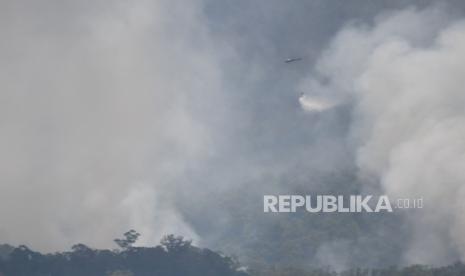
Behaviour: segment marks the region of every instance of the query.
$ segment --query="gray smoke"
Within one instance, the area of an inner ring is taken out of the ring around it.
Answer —
[[[318,1],[185,1],[181,4],[170,1],[20,1],[0,1],[0,242],[29,245],[36,249],[50,251],[64,249],[79,241],[95,247],[112,247],[112,240],[131,227],[142,233],[140,244],[153,246],[163,234],[172,233],[184,235],[203,245],[253,257],[280,252],[283,261],[292,261],[295,255],[342,268],[355,264],[376,263],[366,258],[381,259],[374,254],[357,252],[371,247],[374,240],[395,245],[405,243],[392,228],[333,234],[332,230],[358,227],[356,218],[346,216],[333,221],[330,217],[265,217],[261,211],[261,195],[273,193],[307,192],[324,186],[326,190],[352,192],[346,183],[358,183],[362,189],[384,191],[393,196],[423,196],[428,210],[404,215],[410,223],[404,233],[409,246],[403,261],[436,263],[464,255],[465,244],[460,236],[464,223],[460,216],[463,155],[463,95],[460,91],[462,68],[462,26],[458,19],[465,14],[461,1],[444,1],[444,6],[425,8],[427,1],[418,1],[416,8],[401,0],[371,2],[355,0],[338,2]],[[293,56],[303,57],[302,61],[287,65],[282,61]],[[393,263],[400,247],[393,246]]]
[[[404,256],[406,263],[443,264],[455,259],[458,254],[461,260],[465,260],[463,204],[465,176],[463,169],[465,164],[465,96],[463,92],[465,67],[465,21],[450,19],[441,7],[421,10],[411,8],[405,10],[380,16],[372,27],[361,24],[353,24],[339,33],[317,65],[318,72],[330,80],[328,85],[321,85],[319,81],[311,79],[303,84],[309,87],[323,86],[326,91],[331,91],[335,98],[350,101],[354,106],[350,140],[356,148],[356,161],[360,171],[359,177],[369,185],[380,183],[383,190],[393,198],[425,198],[425,209],[418,211],[409,210],[406,214],[413,235]]]
[[[0,47],[1,71],[0,199],[1,235],[2,242],[25,243],[43,251],[61,249],[79,241],[95,246],[111,246],[112,239],[132,227],[143,233],[143,243],[155,243],[163,233],[173,232],[197,238],[196,232],[188,226],[169,200],[171,182],[180,175],[191,160],[199,160],[215,152],[210,143],[216,134],[202,116],[212,110],[220,123],[227,111],[228,103],[221,95],[221,71],[218,64],[217,51],[209,36],[197,5],[147,1],[102,1],[91,4],[72,1],[46,1],[41,3],[30,1],[3,1],[1,5],[0,33],[3,39]],[[224,110],[216,110],[214,104],[223,103]]]

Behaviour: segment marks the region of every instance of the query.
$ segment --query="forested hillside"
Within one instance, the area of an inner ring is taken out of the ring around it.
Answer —
[[[193,246],[190,240],[186,240],[181,236],[167,235],[161,240],[160,245],[153,247],[139,247],[133,246],[139,235],[136,231],[132,230],[125,233],[123,238],[114,240],[120,248],[116,250],[102,249],[104,250],[93,249],[83,244],[77,244],[73,246],[71,251],[48,254],[43,254],[32,250],[25,246],[14,247],[9,245],[0,245],[0,276],[287,276],[461,276],[465,275],[465,265],[459,262],[443,267],[433,267],[421,265],[414,265],[403,268],[390,267],[386,268],[356,268],[340,272],[336,272],[329,267],[325,268],[305,269],[299,267],[270,265],[265,263],[261,265],[255,264],[248,267],[240,265],[238,261],[233,258],[214,251]]]
[[[72,251],[49,254],[43,254],[34,251],[25,246],[21,246],[14,248],[6,245],[1,246],[0,265],[0,275],[5,276],[134,276],[156,275],[171,276],[177,275],[194,276],[244,276],[249,274],[241,272],[238,263],[231,258],[212,251],[208,249],[203,249],[193,246],[191,242],[180,237],[169,235],[162,239],[160,245],[153,247],[133,247],[132,243],[136,240],[130,234],[136,232],[128,232],[125,239],[118,239],[114,241],[122,248],[118,250],[96,250],[82,244],[73,245]]]

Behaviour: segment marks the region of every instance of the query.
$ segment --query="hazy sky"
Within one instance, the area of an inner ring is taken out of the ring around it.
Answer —
[[[0,234],[0,242],[29,245],[37,250],[61,250],[81,242],[97,247],[112,247],[112,239],[132,227],[142,233],[141,244],[155,244],[164,233],[183,234],[206,246],[221,247],[221,243],[236,242],[231,231],[241,218],[260,214],[261,194],[277,192],[292,192],[328,181],[340,183],[342,190],[347,174],[367,189],[377,189],[394,196],[417,196],[419,190],[433,209],[409,219],[413,224],[406,236],[410,237],[404,258],[405,262],[438,263],[465,256],[465,241],[462,237],[465,221],[461,216],[465,158],[463,98],[465,53],[464,5],[459,1],[279,1],[138,1],[20,1],[0,1]],[[340,247],[330,245],[322,248],[320,256],[335,256]],[[245,239],[260,237],[261,227],[252,224]],[[302,57],[301,61],[285,65],[284,60],[291,57]],[[325,108],[309,111],[308,105],[316,104]],[[300,93],[305,93],[304,106],[299,99]]]

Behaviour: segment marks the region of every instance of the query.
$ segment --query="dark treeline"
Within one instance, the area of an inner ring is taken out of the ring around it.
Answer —
[[[246,269],[239,264],[235,259],[207,249],[202,249],[192,245],[191,241],[179,236],[169,235],[164,237],[158,246],[152,247],[137,247],[133,246],[139,236],[136,231],[132,230],[125,233],[123,238],[114,240],[121,249],[115,250],[99,250],[90,248],[83,244],[74,245],[71,251],[48,254],[43,254],[34,251],[25,246],[14,247],[7,245],[0,245],[0,276],[143,276],[147,275],[158,276],[288,276],[465,276],[465,265],[459,262],[451,265],[437,268],[421,265],[415,265],[403,268],[364,269],[358,268],[337,273],[328,268],[324,269],[303,270],[295,267],[277,268],[268,265]]]
[[[132,247],[138,235],[135,231],[130,231],[125,234],[125,238],[114,240],[122,248],[118,250],[96,250],[82,244],[73,245],[72,251],[49,254],[43,254],[33,251],[26,246],[12,247],[6,245],[0,246],[0,276],[7,276],[140,276],[150,275],[177,276],[214,276],[218,275],[231,276],[245,276],[249,274],[240,271],[239,264],[233,259],[207,249],[203,249],[193,246],[190,241],[171,235],[164,237],[159,245],[154,247]]]
[[[259,276],[465,276],[465,264],[458,262],[454,264],[442,267],[431,267],[423,265],[414,265],[403,268],[397,268],[393,267],[380,269],[368,269],[356,268],[337,273],[328,269],[323,269],[305,270],[291,267],[285,268],[272,268],[249,271],[250,275]]]

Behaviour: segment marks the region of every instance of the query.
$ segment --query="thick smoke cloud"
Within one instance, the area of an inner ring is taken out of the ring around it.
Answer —
[[[403,257],[404,262],[446,262],[464,254],[463,221],[460,217],[462,188],[463,146],[461,75],[463,62],[462,25],[454,19],[461,14],[460,2],[449,1],[453,8],[406,8],[405,1],[368,2],[355,0],[330,3],[326,1],[185,1],[181,4],[170,1],[24,1],[0,2],[0,238],[0,242],[29,245],[38,250],[62,250],[79,241],[95,247],[112,247],[112,239],[132,227],[143,234],[140,244],[154,244],[165,233],[182,234],[204,245],[249,257],[296,262],[322,264],[344,268],[354,264],[397,263],[400,246],[407,239],[408,250]],[[262,194],[311,192],[323,185],[325,191],[344,193],[355,192],[347,183],[355,183],[370,191],[380,189],[393,196],[406,197],[423,196],[427,210],[405,214],[406,220],[387,219],[391,224],[411,222],[400,234],[383,223],[345,216],[334,218],[324,217],[263,216],[261,202]],[[392,247],[389,261],[372,252],[386,247],[387,240]],[[301,55],[302,62],[286,65],[283,59]],[[418,5],[424,7],[428,1],[419,1]]]
[[[424,198],[425,206],[423,210],[406,212],[413,236],[403,257],[405,262],[438,264],[450,262],[458,257],[465,259],[463,203],[465,176],[463,169],[465,162],[465,115],[464,110],[465,96],[463,92],[465,67],[465,22],[448,19],[443,10],[432,8],[420,11],[412,8],[378,17],[373,27],[357,24],[352,25],[340,32],[318,64],[318,72],[330,81],[328,85],[321,85],[319,81],[311,80],[303,85],[310,87],[322,87],[337,99],[351,102],[353,109],[350,140],[355,149],[356,162],[360,171],[360,179],[368,186],[380,185],[385,192],[393,198]]]
[[[216,136],[204,115],[221,102],[224,110],[214,110],[217,124],[225,117],[228,104],[219,93],[221,89],[221,74],[218,65],[217,52],[209,37],[196,4],[143,1],[102,1],[89,5],[74,1],[52,1],[39,3],[28,1],[3,1],[1,5],[0,86],[1,147],[0,166],[0,234],[2,241],[17,244],[25,243],[38,249],[47,250],[61,249],[79,241],[95,246],[111,246],[112,239],[132,227],[143,233],[143,243],[156,243],[162,234],[172,232],[198,239],[196,233],[184,221],[181,214],[172,206],[168,188],[191,160],[200,160],[214,151],[209,142]]]

